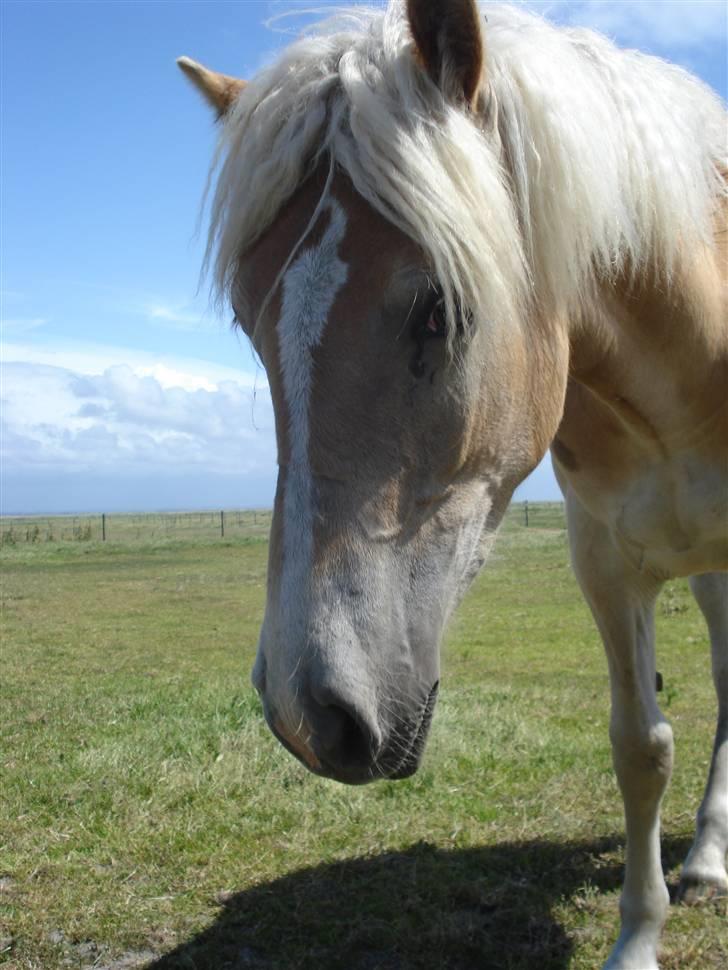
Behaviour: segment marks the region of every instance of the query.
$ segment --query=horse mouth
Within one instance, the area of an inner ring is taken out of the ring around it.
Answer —
[[[433,686],[415,716],[403,721],[397,731],[392,733],[384,747],[373,761],[355,760],[350,764],[333,766],[327,763],[326,759],[313,756],[305,757],[299,745],[294,745],[278,727],[276,720],[264,704],[265,716],[272,733],[287,750],[312,773],[352,785],[360,785],[380,780],[402,780],[415,774],[421,763],[436,704],[439,686],[439,680]]]
[[[439,680],[432,687],[423,705],[415,731],[408,740],[396,735],[391,738],[384,754],[377,759],[376,768],[378,778],[390,780],[402,780],[415,774],[420,765],[436,704],[439,687]]]

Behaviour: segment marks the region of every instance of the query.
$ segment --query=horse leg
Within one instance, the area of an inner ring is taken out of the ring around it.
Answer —
[[[624,884],[620,902],[621,932],[604,970],[657,970],[657,944],[670,902],[661,867],[659,823],[660,803],[672,772],[673,752],[672,730],[658,707],[655,690],[654,603],[662,583],[631,565],[617,548],[608,530],[588,514],[572,493],[567,495],[567,510],[572,557],[577,578],[600,631],[608,660],[611,689],[611,713],[610,732],[615,770],[623,797],[626,828],[626,863]]]
[[[728,874],[726,870],[726,853],[728,849],[728,573],[711,573],[692,577],[690,583],[693,594],[707,622],[711,644],[713,678],[718,699],[718,720],[711,765],[704,797],[698,812],[696,837],[683,867],[677,898],[687,903],[694,903],[705,897],[728,894]]]

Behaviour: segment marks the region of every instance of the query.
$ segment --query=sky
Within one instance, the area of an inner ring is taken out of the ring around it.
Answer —
[[[226,73],[249,78],[290,41],[291,22],[270,19],[297,6],[292,2],[179,2],[175,1],[45,2],[2,0],[0,7],[1,210],[0,223],[0,403],[0,511],[4,514],[271,506],[276,476],[272,410],[265,376],[244,339],[210,309],[205,285],[199,286],[204,233],[196,231],[200,200],[216,138],[209,111],[174,65],[182,53]],[[526,3],[556,22],[595,27],[620,44],[663,56],[693,71],[726,97],[726,8],[722,0],[602,0],[571,2]],[[560,498],[547,457],[515,496],[531,500]]]

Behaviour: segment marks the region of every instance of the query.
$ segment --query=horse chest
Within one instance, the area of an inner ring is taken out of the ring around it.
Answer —
[[[583,386],[570,381],[562,423],[551,448],[558,476],[570,486],[591,515],[609,528],[613,540],[630,563],[639,570],[662,578],[728,569],[728,414],[720,402],[673,420],[668,414],[658,421],[656,407],[647,408],[632,394],[631,399],[605,394],[599,395]],[[696,389],[695,401],[701,403]]]
[[[656,463],[636,464],[631,473],[610,488],[600,487],[598,470],[583,469],[576,490],[582,500],[610,528],[615,544],[638,571],[653,574],[662,578],[728,569],[728,476],[725,468],[708,463],[701,455],[682,454]]]

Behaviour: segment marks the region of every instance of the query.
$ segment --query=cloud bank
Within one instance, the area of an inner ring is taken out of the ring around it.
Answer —
[[[269,504],[276,463],[272,408],[266,382],[244,374],[241,379],[211,379],[210,374],[185,372],[160,364],[147,374],[144,367],[116,363],[97,373],[48,364],[23,361],[3,363],[1,376],[2,422],[0,429],[0,456],[5,480],[3,513],[30,511],[34,502],[25,499],[26,483],[35,479],[61,491],[60,507],[69,510],[80,508],[71,482],[80,478],[89,486],[103,476],[119,484],[112,496],[104,486],[108,508],[124,508],[125,481],[165,479],[179,482],[177,506],[213,504],[214,480],[220,477],[266,483],[258,498]],[[186,494],[185,481],[210,481],[211,499],[207,504],[196,486],[193,494]],[[245,490],[233,504],[245,505]]]

